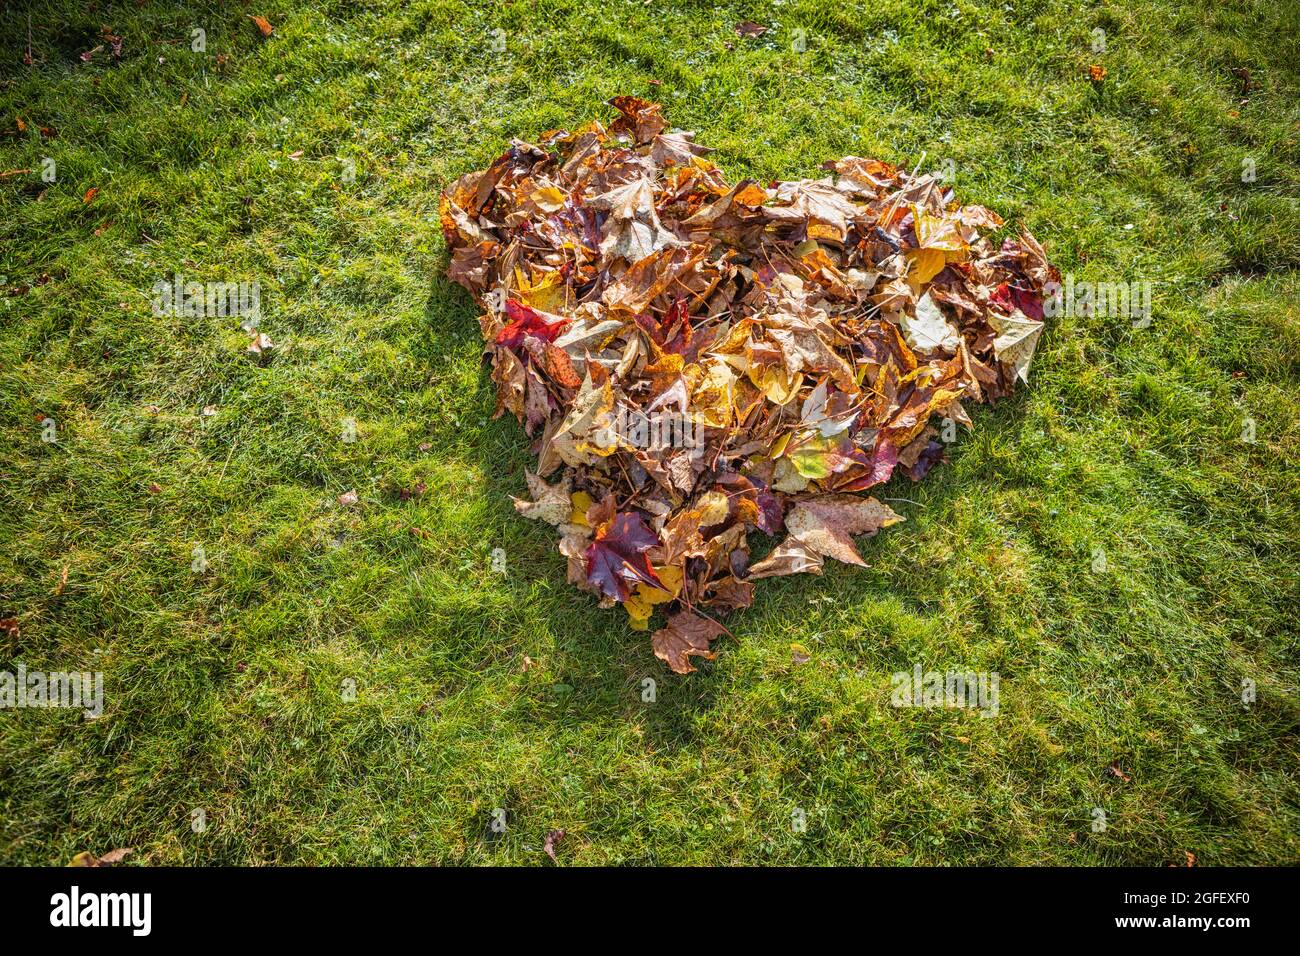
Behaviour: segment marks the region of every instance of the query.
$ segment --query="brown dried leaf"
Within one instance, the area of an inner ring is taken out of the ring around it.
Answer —
[[[655,655],[666,662],[673,671],[680,674],[692,672],[696,669],[689,663],[689,657],[696,656],[711,660],[717,655],[710,650],[710,642],[727,631],[722,626],[711,620],[688,611],[682,611],[670,617],[667,626],[652,634],[652,643]]]
[[[865,565],[850,536],[859,534],[873,534],[880,529],[905,520],[891,509],[873,497],[862,498],[845,494],[834,494],[799,502],[786,518],[786,526],[792,538],[814,552],[846,563]]]

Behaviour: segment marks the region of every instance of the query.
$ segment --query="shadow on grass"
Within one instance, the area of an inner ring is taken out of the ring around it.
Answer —
[[[556,551],[554,529],[517,516],[507,496],[525,494],[523,470],[535,461],[522,426],[508,414],[488,423],[485,430],[490,440],[474,444],[475,459],[487,481],[492,524],[518,534],[541,554],[538,561],[505,585],[556,638],[558,687],[566,688],[560,701],[539,708],[537,698],[522,699],[517,717],[526,722],[602,722],[615,719],[641,722],[653,747],[670,751],[698,744],[698,717],[711,711],[732,673],[715,662],[697,661],[697,672],[675,676],[652,654],[650,633],[631,630],[619,608],[601,611],[592,597],[567,584],[565,559]],[[890,591],[894,585],[867,569],[829,567],[822,578],[804,576],[764,580],[756,591],[755,605],[723,620],[735,637],[722,636],[717,645],[722,657],[734,652],[738,642],[755,639],[790,641],[779,636],[807,605],[819,601],[841,604],[875,601],[887,596],[899,599],[910,613],[925,619],[941,612],[917,595]],[[440,270],[432,279],[416,359],[434,367],[451,353],[463,356],[481,351],[477,305]],[[998,413],[982,407],[976,412],[976,427],[999,437],[1020,426],[1026,394],[1022,389],[998,404]],[[926,478],[926,508],[932,513],[945,513],[968,492],[957,481],[936,481],[937,471]],[[480,365],[470,405],[487,419],[496,403],[486,359]],[[898,476],[875,492],[905,512],[916,485]],[[648,676],[656,682],[656,706],[648,707],[641,701],[642,681]],[[756,560],[776,542],[756,532],[751,536]],[[861,549],[870,565],[873,541],[863,541]],[[493,613],[488,607],[472,609],[486,623]],[[534,594],[537,581],[549,583],[543,595]],[[517,453],[493,453],[502,446],[513,447]]]

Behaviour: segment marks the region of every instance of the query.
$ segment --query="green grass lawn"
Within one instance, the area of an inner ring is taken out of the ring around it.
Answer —
[[[63,864],[79,851],[135,847],[132,863],[540,863],[546,831],[562,828],[561,864],[1180,864],[1300,862],[1300,479],[1300,4],[1292,2],[759,2],[413,2],[49,3],[29,7],[9,4],[0,14],[0,173],[0,218],[0,619],[0,669],[103,670],[106,708],[97,721],[68,710],[0,710],[0,863]],[[755,607],[732,617],[717,660],[679,678],[652,656],[648,637],[567,584],[551,527],[516,516],[509,495],[523,495],[528,442],[514,419],[496,420],[472,301],[446,280],[437,192],[520,138],[613,115],[602,102],[622,92],[662,100],[671,123],[694,131],[732,179],[817,177],[822,161],[852,154],[953,171],[959,196],[1029,226],[1061,269],[1081,280],[1154,282],[1151,326],[1108,315],[1051,319],[1026,387],[975,419],[925,482],[896,479],[880,492],[907,521],[859,544],[869,567],[759,582]],[[197,281],[259,281],[268,356],[251,355],[238,320],[152,314],[152,285],[177,273]],[[999,673],[1000,713],[891,708],[891,674],[916,666]],[[742,18],[772,27],[758,39],[735,35]],[[1108,70],[1099,89],[1085,77],[1090,63]],[[123,39],[118,61],[100,27]],[[275,25],[264,39],[248,13]]]

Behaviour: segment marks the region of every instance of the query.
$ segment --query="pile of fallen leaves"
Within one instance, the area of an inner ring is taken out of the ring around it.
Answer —
[[[863,565],[852,538],[903,520],[877,498],[857,495],[901,472],[916,482],[945,455],[936,426],[945,419],[971,427],[963,403],[995,400],[1023,380],[1042,329],[1044,286],[1060,277],[1027,231],[994,245],[985,235],[1004,225],[998,214],[977,205],[960,206],[940,180],[853,156],[825,165],[832,175],[816,180],[729,184],[690,132],[669,132],[658,104],[618,96],[614,122],[544,134],[536,145],[517,141],[487,168],[462,177],[441,196],[441,221],[451,252],[449,276],[474,294],[498,392],[497,414],[510,410],[534,438],[538,472],[526,475],[533,500],[515,502],[520,513],[556,526],[572,583],[599,596],[603,607],[622,602],[635,627],[646,628],[657,604],[669,614],[652,638],[655,653],[678,673],[692,670],[689,656],[712,658],[711,641],[726,630],[715,617],[751,604],[756,579],[800,572],[820,573],[825,558]],[[785,536],[763,560],[750,563],[749,529]]]

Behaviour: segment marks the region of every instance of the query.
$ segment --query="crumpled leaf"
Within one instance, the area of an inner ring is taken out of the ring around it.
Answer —
[[[800,573],[822,574],[824,560],[821,554],[813,550],[809,546],[789,537],[775,548],[767,557],[751,566],[748,575],[749,580]]]
[[[1014,370],[1015,378],[1028,383],[1028,369],[1044,327],[1042,322],[1029,319],[1019,312],[1010,316],[1000,315],[996,311],[989,314],[989,323],[997,334],[992,344],[993,350],[999,360]]]
[[[890,508],[873,497],[862,498],[844,494],[836,494],[799,502],[786,517],[785,521],[790,537],[813,552],[850,564],[865,565],[852,540],[851,535],[873,534],[880,529],[904,520]]]
[[[906,321],[907,343],[917,352],[929,352],[940,350],[948,354],[955,353],[961,340],[958,332],[948,321],[928,293],[918,299],[914,317]]]
[[[549,830],[544,839],[543,850],[553,862],[558,862],[556,851],[558,844],[566,835],[566,831],[559,829]]]
[[[525,475],[532,501],[513,498],[515,508],[522,516],[537,520],[541,520],[555,526],[571,522],[574,505],[571,498],[571,480],[567,475],[553,485],[549,485],[539,476],[532,472],[525,471]]]
[[[667,626],[652,634],[652,645],[656,656],[665,661],[674,672],[681,674],[689,673],[697,669],[687,660],[693,656],[711,660],[717,656],[710,648],[710,642],[727,631],[719,623],[684,610],[669,618]]]

